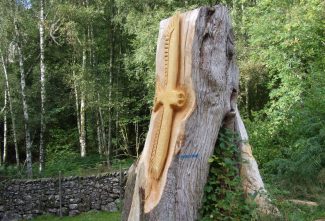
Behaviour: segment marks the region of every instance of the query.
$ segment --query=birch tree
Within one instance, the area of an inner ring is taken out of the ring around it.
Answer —
[[[42,173],[44,169],[45,152],[44,147],[44,135],[46,127],[45,116],[45,106],[46,98],[45,77],[45,63],[44,61],[45,57],[44,48],[45,50],[44,41],[44,0],[40,0],[40,14],[39,29],[39,33],[40,39],[39,37],[40,43],[40,73],[41,93],[41,123],[40,136],[39,157],[39,172]]]
[[[7,153],[7,146],[8,148],[7,141],[7,105],[8,107],[7,103],[8,97],[7,87],[5,85],[4,96],[4,115],[3,119],[4,123],[4,127],[3,132],[4,130],[3,137],[3,161],[4,165],[6,163]],[[0,166],[1,164],[1,149],[0,151]]]
[[[5,88],[8,100],[10,113],[12,128],[13,137],[15,150],[16,164],[18,167],[20,163],[18,145],[17,140],[16,123],[15,116],[13,110],[12,98],[11,95],[10,88],[7,71],[5,60],[3,55],[1,55],[1,60],[5,82]]]
[[[30,179],[32,176],[32,157],[31,148],[32,148],[30,131],[29,124],[29,119],[28,106],[26,92],[26,78],[24,66],[24,59],[22,47],[22,41],[21,36],[18,25],[17,19],[15,16],[14,21],[14,27],[15,31],[16,43],[17,47],[19,64],[20,78],[21,94],[23,106],[24,126],[25,130],[25,134],[26,154],[26,159],[27,175]],[[17,14],[18,10],[18,6],[15,7],[17,7],[16,12]]]

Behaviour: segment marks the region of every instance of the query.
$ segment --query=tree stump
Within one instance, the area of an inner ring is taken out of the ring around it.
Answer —
[[[160,22],[156,60],[156,96],[148,133],[143,151],[139,159],[130,169],[126,189],[122,219],[131,221],[144,220],[170,221],[179,220],[197,220],[200,205],[209,170],[208,159],[213,153],[220,128],[226,123],[232,122],[232,126],[235,130],[236,106],[239,77],[239,72],[235,62],[234,37],[230,18],[226,7],[219,5],[213,7],[204,7],[174,16]]]

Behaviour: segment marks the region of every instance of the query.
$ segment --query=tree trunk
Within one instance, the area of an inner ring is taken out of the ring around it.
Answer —
[[[111,13],[110,24],[109,22],[110,38],[110,51],[109,70],[109,112],[108,133],[107,152],[106,151],[107,157],[107,164],[110,165],[110,160],[112,148],[112,100],[113,76],[113,72],[114,52],[114,29],[113,22],[112,18],[114,17],[114,0],[110,0]]]
[[[85,96],[83,91],[81,91],[80,108],[80,143],[81,153],[81,157],[85,157],[86,155],[86,131],[85,127],[86,127],[85,123],[86,119],[85,112]]]
[[[80,149],[81,157],[85,157],[86,155],[86,127],[85,104],[86,104],[84,90],[85,89],[81,88],[80,97],[80,131],[79,135]],[[82,61],[82,68],[83,74],[86,70],[86,49],[84,46],[83,50]]]
[[[134,124],[135,128],[135,145],[137,159],[139,156],[140,140],[139,130],[138,123],[138,122],[137,120]]]
[[[271,214],[279,216],[280,214],[279,210],[273,205],[268,197],[263,181],[258,168],[258,165],[252,153],[251,147],[248,141],[248,135],[245,127],[240,115],[237,107],[236,106],[235,111],[236,120],[235,118],[234,130],[239,137],[239,141],[238,145],[240,150],[241,156],[241,162],[240,173],[243,189],[246,195],[256,195],[254,200],[258,206],[260,211],[265,214]]]
[[[101,139],[102,135],[102,134],[100,126],[100,121],[99,112],[97,112],[96,121],[97,138],[98,150],[99,155],[102,156],[103,152],[103,146],[102,137]]]
[[[219,5],[211,8],[204,7],[185,13],[176,15],[161,22],[158,43],[156,59],[156,90],[155,103],[144,149],[137,163],[130,170],[126,188],[133,191],[126,195],[122,219],[131,221],[144,220],[199,220],[198,210],[201,205],[201,201],[209,170],[208,160],[213,153],[219,131],[225,122],[226,117],[233,113],[236,107],[236,100],[238,89],[239,72],[235,62],[234,39],[230,18],[226,7]]]
[[[104,123],[103,117],[102,108],[100,107],[101,101],[99,93],[97,94],[98,96],[98,101],[99,105],[98,110],[99,120],[99,124],[100,138],[102,142],[101,147],[101,153],[105,153],[105,147],[107,147],[107,142]]]
[[[16,21],[14,21],[15,30],[17,39],[18,39],[18,45],[17,45],[19,61],[19,68],[21,77],[20,81],[21,87],[21,91],[23,107],[24,122],[25,132],[26,152],[26,159],[27,175],[30,179],[32,176],[32,158],[31,147],[32,149],[31,141],[29,125],[29,120],[28,107],[26,93],[26,84],[25,77],[26,79],[24,68],[24,60],[19,30],[18,31],[18,26]]]
[[[44,168],[45,153],[44,146],[44,135],[46,127],[45,118],[45,103],[46,99],[45,80],[45,76],[44,49],[44,0],[40,0],[40,21],[39,25],[40,43],[40,73],[41,93],[41,122],[40,139],[39,160],[39,172],[42,173]]]
[[[13,111],[11,95],[10,90],[9,82],[6,65],[5,62],[3,55],[1,55],[1,60],[3,68],[3,71],[5,79],[7,93],[9,104],[10,113],[11,117],[12,129],[14,142],[15,150],[16,164],[18,167],[20,163],[19,158],[19,153],[17,140],[16,129],[15,117]]]
[[[77,121],[78,134],[80,137],[80,110],[79,105],[80,107],[79,100],[79,95],[78,91],[77,80],[75,79],[76,77],[74,71],[73,72],[74,77],[73,84],[75,96],[75,105],[76,107]]]
[[[8,109],[7,106],[8,95],[7,90],[8,90],[6,86],[5,88],[4,105],[4,124],[3,145],[3,154],[2,156],[1,153],[1,149],[0,152],[0,166],[1,164],[1,159],[3,155],[3,163],[5,164],[7,159],[7,145],[8,147],[7,140],[7,109]]]

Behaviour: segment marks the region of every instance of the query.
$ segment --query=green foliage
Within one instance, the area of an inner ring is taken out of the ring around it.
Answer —
[[[261,1],[254,7],[249,8],[246,19],[246,30],[250,40],[246,43],[252,48],[250,56],[245,59],[263,64],[265,70],[269,76],[264,81],[269,92],[266,104],[263,109],[254,113],[252,118],[246,120],[250,134],[255,156],[259,162],[263,172],[269,177],[273,174],[277,182],[281,182],[285,187],[289,183],[292,191],[302,185],[309,186],[317,186],[321,185],[320,173],[325,167],[324,119],[325,107],[322,99],[325,95],[325,83],[323,72],[325,66],[323,40],[324,42],[324,18],[325,6],[324,1],[303,1],[292,4],[285,1],[276,1],[276,3],[268,1]]]
[[[179,11],[189,10],[205,5],[214,5],[215,1],[207,0],[167,0],[144,0],[131,3],[127,0],[89,1],[87,7],[80,1],[64,0],[60,1],[46,1],[45,50],[47,100],[46,105],[46,164],[43,176],[57,176],[59,169],[66,175],[79,175],[107,171],[106,159],[98,156],[97,125],[99,109],[103,112],[102,120],[104,133],[108,138],[108,125],[112,130],[110,140],[112,147],[112,169],[119,169],[119,164],[126,168],[133,160],[124,157],[136,154],[136,140],[141,152],[148,126],[154,91],[155,61],[156,42],[159,28],[159,21]],[[308,219],[308,213],[315,214],[319,212],[293,206],[280,197],[298,197],[324,202],[325,168],[325,80],[324,76],[325,64],[324,44],[325,40],[325,5],[323,0],[298,1],[286,0],[222,0],[218,2],[228,5],[231,11],[236,38],[236,48],[241,77],[239,106],[249,133],[254,155],[258,161],[264,179],[280,189],[290,189],[290,194],[282,191],[275,193],[277,204],[288,221]],[[33,160],[37,162],[38,156],[40,121],[39,44],[38,19],[39,1],[31,1],[31,7],[24,7],[20,1],[0,1],[0,52],[7,61],[7,65],[21,162],[24,162],[25,133],[20,92],[20,78],[13,21],[16,17],[21,34],[26,74],[26,90],[29,107],[30,125],[33,143]],[[211,162],[211,173],[203,210],[206,219],[212,219],[208,215],[228,214],[231,209],[235,220],[241,215],[248,217],[255,215],[244,212],[249,209],[241,196],[237,167],[238,156],[224,131],[220,143]],[[74,86],[86,96],[87,157],[80,159]],[[0,167],[0,177],[25,177],[24,164],[18,168],[14,167],[14,151],[11,118],[7,113],[9,125],[8,165]],[[4,86],[1,66],[0,110],[4,102]],[[0,114],[0,129],[2,138],[3,114]],[[83,51],[86,55],[85,67],[83,69]],[[20,5],[17,12],[14,4]],[[37,163],[34,168],[37,175]]]
[[[62,176],[86,176],[94,174],[118,171],[128,169],[135,160],[131,158],[121,159],[122,160],[114,159],[111,163],[110,167],[107,166],[107,159],[103,158],[96,154],[92,154],[82,158],[79,154],[74,152],[70,152],[69,154],[59,154],[54,158],[49,157],[51,160],[48,161],[46,165],[46,169],[43,174],[38,174],[38,163],[33,164],[33,168],[34,178],[43,177],[58,177],[61,170]],[[13,179],[13,178],[22,179],[27,177],[25,169],[23,166],[18,167],[10,165],[6,166],[0,166],[0,180]]]
[[[98,167],[102,162],[101,161],[100,156],[96,155],[89,155],[85,157],[80,157],[78,153],[71,153],[63,155],[58,155],[54,158],[47,162],[46,174],[45,175],[50,177],[54,176],[58,176],[59,172],[60,171],[61,171],[63,175],[67,176],[76,175],[84,175],[85,172],[90,169]],[[95,171],[98,172],[100,171]]]
[[[106,212],[100,211],[102,212],[94,211],[90,211],[92,212],[83,213],[77,216],[73,217],[65,217],[61,218],[61,217],[50,216],[48,215],[44,216],[40,216],[34,219],[31,220],[34,221],[44,221],[42,220],[51,221],[96,221],[108,221],[106,220],[113,221],[118,221],[121,219],[120,214],[121,213],[115,212]]]
[[[202,221],[217,220],[251,220],[253,213],[252,214],[253,205],[245,201],[244,194],[241,185],[238,168],[239,154],[238,148],[235,143],[235,135],[231,131],[222,129],[219,133],[218,140],[213,154],[209,160],[210,167],[208,181],[205,187],[204,193],[203,204],[201,209]]]

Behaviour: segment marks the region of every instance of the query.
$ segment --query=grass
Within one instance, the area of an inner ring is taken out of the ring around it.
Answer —
[[[270,184],[266,184],[267,188],[271,196],[273,203],[277,206],[281,213],[282,217],[276,220],[283,221],[314,221],[318,219],[325,219],[325,192],[318,192],[311,195],[312,192],[309,189],[309,195],[301,193],[304,191],[299,191],[300,193],[292,191],[284,190],[284,186],[277,185],[277,183]],[[314,206],[298,205],[289,201],[291,199],[297,199],[311,201],[317,202],[318,206]],[[259,219],[262,221],[274,220],[275,219],[264,217],[266,218]],[[300,188],[305,190],[312,188],[309,186],[301,186]]]
[[[95,211],[91,211],[89,212],[83,213],[79,215],[72,217],[59,217],[50,215],[40,216],[33,219],[31,220],[34,221],[119,221],[121,218],[121,216],[119,212],[111,212]]]
[[[317,207],[303,206],[299,205],[299,206],[289,202],[290,201],[284,201],[280,202],[276,202],[276,204],[281,213],[281,217],[265,216],[258,215],[258,218],[254,220],[263,221],[275,221],[273,220],[282,221],[314,221],[320,219],[322,220],[325,219],[325,212],[324,207],[321,206]]]

